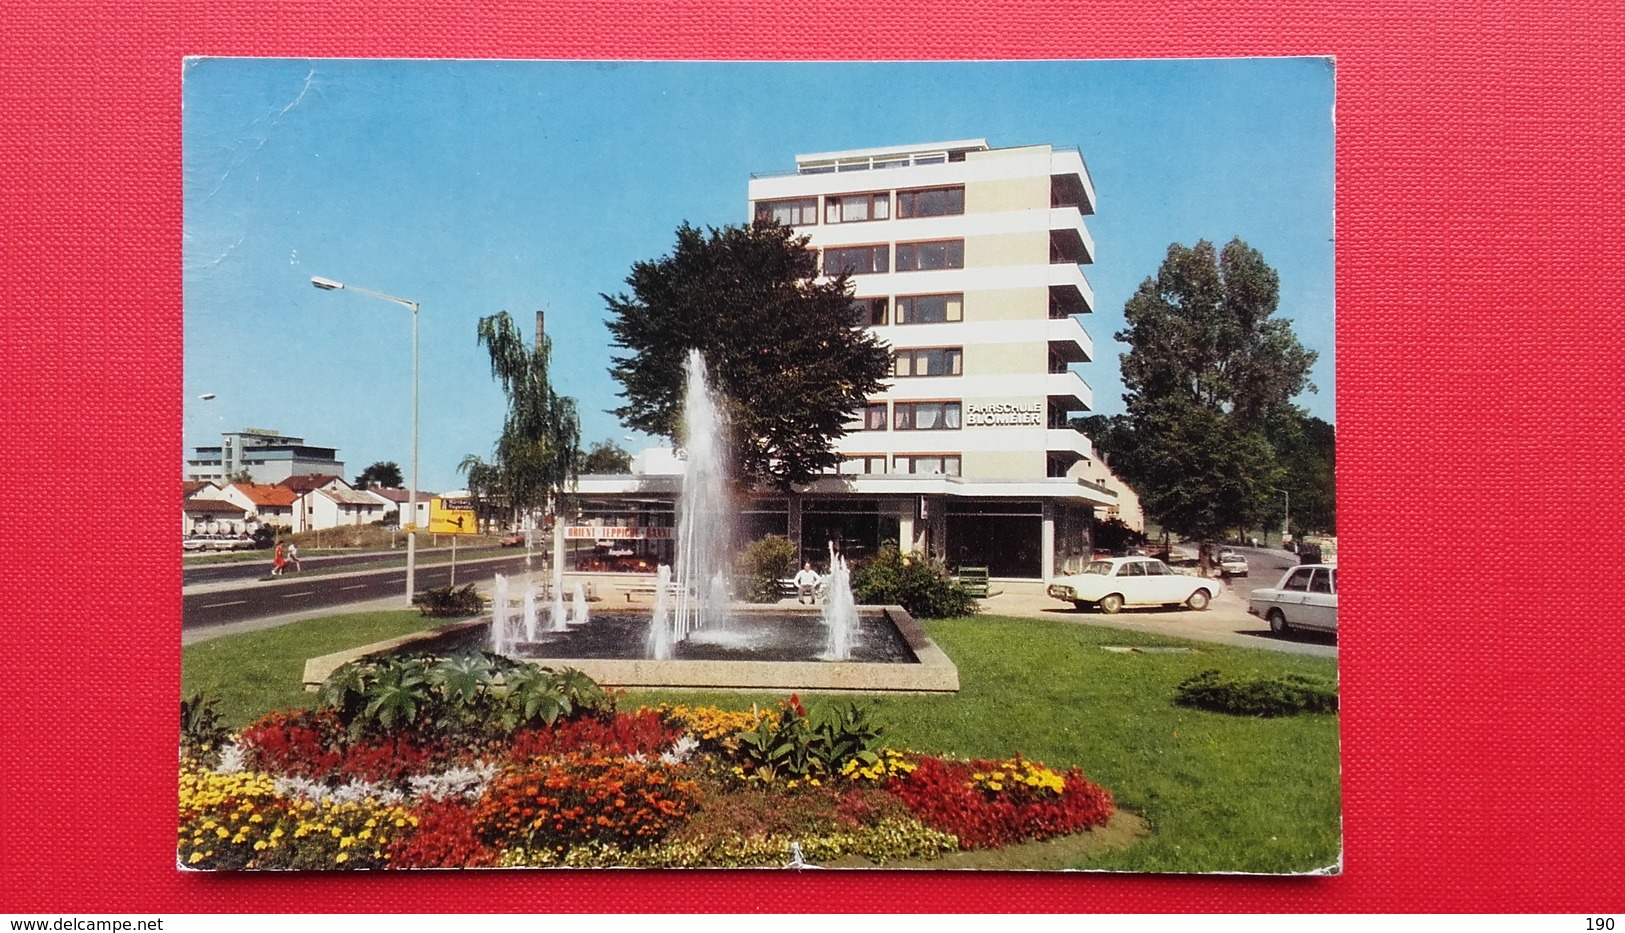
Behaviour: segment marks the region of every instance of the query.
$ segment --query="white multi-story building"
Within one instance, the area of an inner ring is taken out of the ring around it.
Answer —
[[[336,459],[336,449],[307,445],[303,438],[282,435],[274,430],[248,428],[239,432],[223,432],[221,446],[197,446],[186,464],[185,479],[226,483],[246,473],[249,482],[260,484],[275,484],[293,476],[323,474],[343,475],[344,463]]]
[[[872,397],[837,447],[845,459],[840,475],[821,479],[793,498],[758,497],[745,510],[749,534],[786,533],[812,559],[832,540],[859,556],[887,539],[943,559],[951,566],[986,566],[994,577],[1042,580],[1079,569],[1089,559],[1094,508],[1115,503],[1113,492],[1088,479],[1093,450],[1087,437],[1067,425],[1070,417],[1091,408],[1091,389],[1072,367],[1092,360],[1093,344],[1076,316],[1093,311],[1094,296],[1079,266],[1093,262],[1095,247],[1084,220],[1095,208],[1094,186],[1078,150],[1042,145],[995,149],[982,140],[959,141],[801,155],[793,171],[756,175],[749,182],[750,217],[772,219],[807,235],[827,275],[847,271],[854,286],[856,320],[894,348],[895,370],[887,388]]]

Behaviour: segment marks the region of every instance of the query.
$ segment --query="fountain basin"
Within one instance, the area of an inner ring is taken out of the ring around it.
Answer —
[[[860,659],[836,662],[811,659],[798,649],[793,656],[783,645],[761,647],[753,658],[731,643],[750,639],[749,626],[720,640],[708,636],[679,645],[678,657],[667,660],[613,656],[600,646],[619,640],[611,626],[598,627],[614,620],[595,617],[587,629],[556,639],[543,639],[514,646],[521,659],[556,669],[565,667],[578,668],[603,686],[623,688],[670,687],[693,689],[751,689],[877,693],[904,692],[958,692],[957,668],[908,613],[899,606],[859,607],[867,643],[883,641],[901,646],[902,651],[883,650],[891,661],[860,653]],[[306,662],[303,681],[313,691],[334,669],[349,661],[378,654],[486,645],[489,635],[490,619],[474,619],[311,659]],[[752,605],[739,607],[737,616],[758,625],[809,635],[822,629],[817,608]],[[596,640],[576,637],[598,628]],[[572,644],[581,645],[580,657],[568,650]],[[628,650],[641,651],[641,637]],[[647,627],[646,616],[636,623]]]

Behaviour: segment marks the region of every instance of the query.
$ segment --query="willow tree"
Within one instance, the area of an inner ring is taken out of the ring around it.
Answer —
[[[535,344],[529,347],[506,311],[478,320],[477,340],[490,353],[492,377],[499,381],[508,399],[507,414],[490,463],[470,454],[458,467],[466,476],[470,491],[483,506],[512,518],[536,512],[553,500],[566,495],[574,485],[580,454],[580,425],[575,399],[555,393],[549,378],[551,342],[538,327]]]

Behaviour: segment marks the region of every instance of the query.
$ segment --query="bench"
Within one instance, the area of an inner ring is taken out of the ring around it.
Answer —
[[[956,580],[970,595],[981,598],[986,598],[989,594],[989,571],[987,567],[960,567],[957,575]]]

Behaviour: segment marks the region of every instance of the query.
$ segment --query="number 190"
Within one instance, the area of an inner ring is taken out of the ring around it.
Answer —
[[[1615,922],[1613,917],[1587,917],[1587,931],[1613,931],[1615,928]]]

